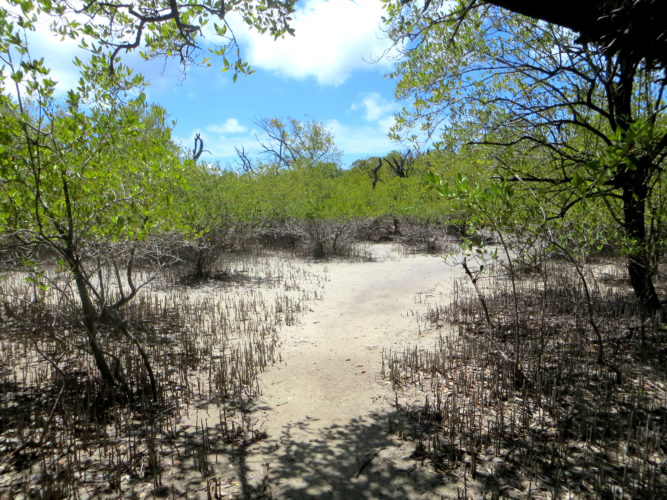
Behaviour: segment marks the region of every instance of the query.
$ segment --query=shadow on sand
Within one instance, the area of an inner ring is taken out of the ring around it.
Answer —
[[[443,487],[444,477],[425,467],[410,457],[413,447],[406,443],[402,443],[389,433],[390,420],[394,422],[401,417],[393,412],[382,412],[355,418],[343,425],[320,426],[317,420],[307,417],[287,425],[279,436],[272,436],[252,449],[237,449],[236,462],[239,483],[243,486],[241,496],[245,498],[272,497],[282,499],[358,499],[434,497],[436,491]],[[250,470],[255,471],[254,477],[262,476],[261,484],[253,484],[248,475]]]

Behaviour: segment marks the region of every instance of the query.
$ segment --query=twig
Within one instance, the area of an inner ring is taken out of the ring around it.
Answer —
[[[359,468],[355,477],[359,477],[360,475],[363,471],[381,451],[385,449],[387,447],[382,447],[372,452],[365,455],[365,458],[361,464]]]
[[[464,258],[462,264],[462,265],[467,276],[468,276],[472,283],[484,312],[485,318],[489,332],[488,339],[496,350],[498,356],[500,356],[513,370],[515,381],[516,386],[522,386],[528,382],[517,359],[513,359],[505,353],[495,341],[493,337],[495,330],[493,326],[485,299],[477,284],[478,278],[473,275],[468,266],[466,258]]]

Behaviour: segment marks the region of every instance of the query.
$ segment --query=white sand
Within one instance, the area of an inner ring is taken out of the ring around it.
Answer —
[[[331,283],[326,284],[323,299],[313,304],[312,310],[302,316],[298,325],[280,330],[282,360],[261,376],[263,396],[257,403],[256,414],[269,438],[251,447],[243,459],[248,470],[241,482],[257,483],[268,468],[268,483],[274,498],[382,498],[432,497],[441,478],[406,459],[412,450],[388,433],[395,398],[390,383],[380,377],[382,348],[402,351],[406,347],[432,347],[443,330],[421,332],[416,315],[425,313],[428,300],[433,304],[451,289],[459,270],[448,265],[438,256],[405,256],[397,259],[395,252],[392,259],[369,263],[327,263]]]

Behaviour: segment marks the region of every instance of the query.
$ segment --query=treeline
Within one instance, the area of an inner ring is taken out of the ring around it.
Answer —
[[[350,169],[343,169],[333,163],[318,162],[312,165],[286,168],[275,165],[264,165],[256,171],[248,172],[221,170],[204,165],[192,166],[187,181],[188,187],[182,191],[183,199],[175,202],[190,210],[188,216],[193,224],[208,234],[221,234],[240,227],[251,228],[256,232],[282,239],[303,237],[311,245],[315,255],[323,256],[323,252],[336,252],[334,241],[337,232],[345,232],[345,239],[349,238],[351,230],[379,218],[393,218],[409,220],[418,224],[443,222],[450,216],[442,199],[426,175],[432,167],[425,158],[415,161],[409,176],[399,177],[388,168],[378,173],[379,180],[373,185],[374,174],[369,165],[375,166],[381,159],[371,158],[357,163]]]

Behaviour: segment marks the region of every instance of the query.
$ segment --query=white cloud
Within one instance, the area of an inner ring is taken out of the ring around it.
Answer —
[[[388,134],[390,130],[394,125],[396,122],[395,117],[392,115],[379,120],[378,124],[381,130],[382,130],[387,134]]]
[[[368,125],[349,125],[343,124],[333,118],[332,120],[326,122],[326,126],[331,129],[334,134],[337,146],[349,157],[366,157],[372,155],[384,155],[397,148],[397,144],[388,138],[387,131],[378,126]]]
[[[302,7],[297,7],[291,25],[295,30],[295,36],[288,36],[274,41],[272,37],[247,30],[235,23],[237,36],[246,47],[244,53],[252,66],[275,72],[287,77],[300,79],[313,76],[320,84],[337,86],[343,83],[353,70],[370,67],[368,61],[376,59],[391,47],[391,42],[384,38],[380,30],[381,18],[383,14],[382,1],[375,0],[307,0]],[[392,62],[384,58],[378,64],[387,67]]]
[[[239,123],[239,121],[235,118],[228,118],[224,123],[220,124],[213,124],[206,127],[206,130],[212,133],[217,134],[237,134],[246,132],[247,128]]]
[[[79,72],[72,62],[76,55],[82,59],[86,58],[86,52],[78,47],[78,41],[67,38],[61,40],[60,36],[53,33],[50,28],[50,19],[42,17],[35,24],[35,31],[28,31],[26,35],[28,43],[28,52],[22,56],[15,52],[12,55],[16,65],[21,60],[44,58],[44,66],[50,70],[48,77],[56,82],[55,92],[59,95],[64,94],[67,90],[77,88],[79,80]],[[7,78],[4,83],[5,91],[15,93],[14,82]],[[9,71],[5,70],[5,75],[9,75]]]
[[[360,101],[352,104],[350,108],[353,111],[362,111],[367,125],[361,127],[345,128],[340,129],[348,148],[356,153],[358,149],[363,148],[364,144],[368,144],[373,150],[369,150],[367,154],[383,154],[396,148],[396,144],[389,139],[388,135],[395,122],[394,112],[398,110],[398,104],[393,101],[389,101],[376,92],[372,92],[364,95]]]
[[[79,47],[80,41],[66,37],[64,38],[52,31],[51,26],[52,19],[42,15],[35,25],[35,31],[27,34],[30,52],[30,56],[34,58],[44,57],[45,66],[50,69],[49,77],[57,82],[56,90],[60,95],[70,89],[74,89],[78,86],[80,75],[79,69],[73,63],[74,58],[78,57],[82,60],[86,60],[90,57],[87,51]],[[89,44],[91,39],[87,38]]]
[[[386,115],[391,114],[398,108],[397,104],[395,102],[391,102],[383,98],[377,92],[373,92],[366,95],[361,102],[352,104],[351,109],[354,110],[363,109],[365,112],[365,120],[371,122],[386,120]]]

